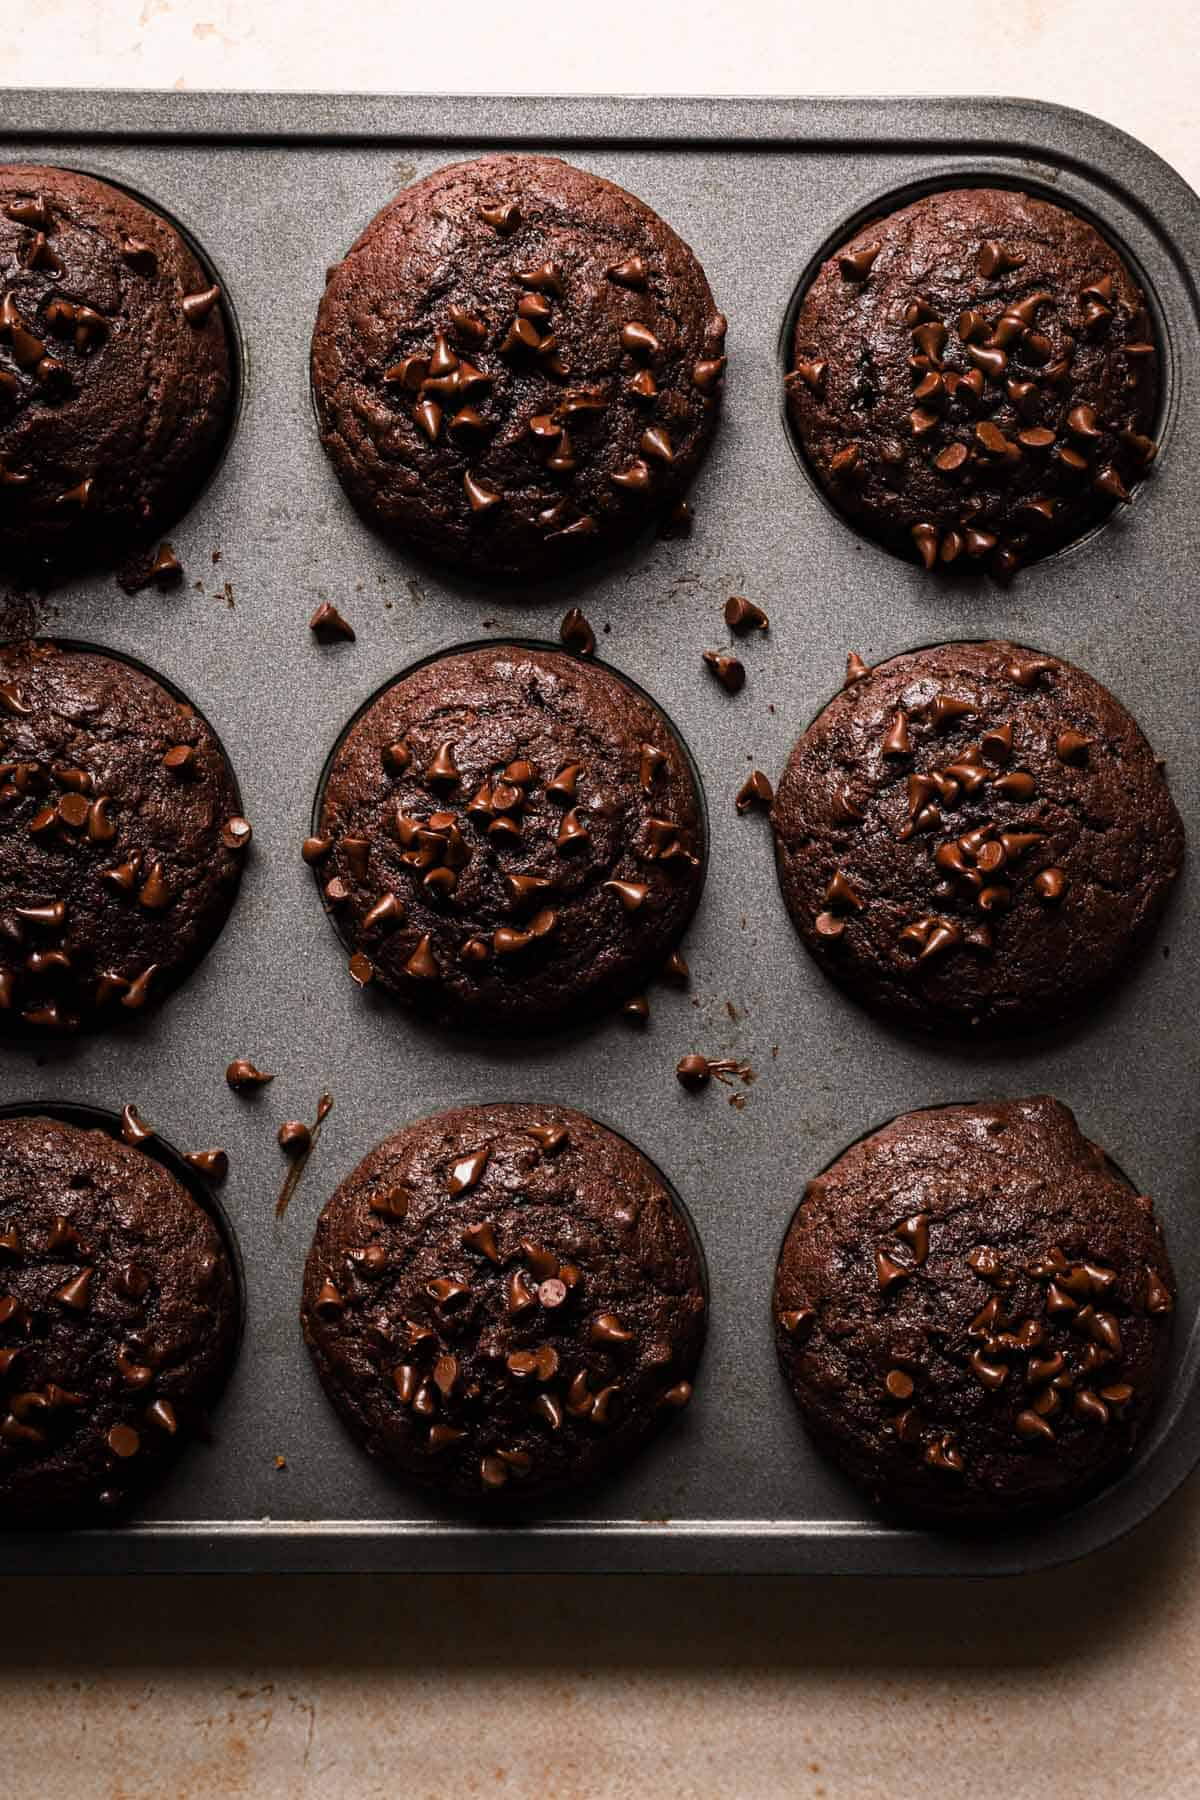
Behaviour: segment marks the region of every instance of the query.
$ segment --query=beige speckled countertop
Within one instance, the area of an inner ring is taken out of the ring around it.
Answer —
[[[1194,1480],[1143,1530],[1098,1558],[1024,1582],[657,1579],[319,1578],[2,1582],[0,1782],[13,1800],[185,1800],[504,1796],[722,1800],[1007,1795],[1019,1800],[1184,1800],[1200,1791],[1200,1485]],[[925,8],[865,0],[818,7],[786,0],[607,0],[601,9],[361,1],[351,10],[330,0],[35,0],[0,17],[0,81],[8,85],[591,92],[984,92],[1050,99],[1091,110],[1135,133],[1200,185],[1200,15],[1192,0],[1014,0],[1006,7]]]

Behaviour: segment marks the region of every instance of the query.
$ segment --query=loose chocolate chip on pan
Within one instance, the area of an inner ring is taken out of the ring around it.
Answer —
[[[354,642],[356,637],[354,629],[333,604],[323,600],[309,619],[309,629],[319,639],[326,642],[345,641]]]

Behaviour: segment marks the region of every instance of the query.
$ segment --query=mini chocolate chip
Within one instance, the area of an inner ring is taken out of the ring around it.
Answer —
[[[794,374],[814,393],[819,395],[823,393],[829,364],[825,360],[799,361],[795,367]]]
[[[735,809],[740,814],[744,814],[756,806],[767,808],[771,806],[774,796],[770,781],[761,771],[753,770],[735,796]]]
[[[413,978],[419,980],[438,980],[441,974],[432,951],[430,934],[425,934],[420,939],[416,947],[404,964],[405,971]]]
[[[1081,763],[1086,761],[1092,740],[1074,729],[1067,728],[1056,737],[1055,747],[1057,758],[1066,763]]]
[[[284,1153],[290,1157],[297,1157],[307,1152],[311,1148],[312,1136],[309,1126],[302,1121],[290,1120],[282,1123],[277,1131],[277,1140]]]
[[[228,1173],[229,1165],[228,1155],[223,1149],[214,1148],[206,1150],[186,1153],[184,1159],[193,1168],[207,1179],[216,1182],[224,1181]]]
[[[650,891],[646,884],[621,880],[611,880],[603,883],[603,888],[614,893],[627,913],[634,913],[645,903]]]
[[[1063,869],[1056,867],[1050,867],[1039,872],[1034,881],[1035,890],[1042,899],[1051,902],[1056,902],[1062,897],[1067,885],[1067,879]]]
[[[127,1143],[137,1145],[147,1141],[155,1136],[153,1129],[145,1124],[134,1105],[128,1103],[122,1108],[121,1121],[121,1134]]]
[[[160,545],[148,573],[149,581],[160,588],[167,588],[180,582],[183,576],[183,568],[170,543],[164,541]]]
[[[724,619],[729,628],[741,636],[754,629],[765,631],[769,629],[769,619],[767,613],[755,603],[742,596],[732,596],[726,602],[724,608]]]
[[[454,1198],[473,1189],[482,1177],[488,1163],[490,1152],[490,1146],[486,1146],[459,1160],[454,1164],[447,1187],[449,1197]]]
[[[697,1053],[693,1053],[684,1056],[677,1065],[676,1074],[680,1084],[691,1091],[699,1091],[708,1085],[711,1079],[709,1059]]]
[[[274,1075],[260,1071],[248,1058],[237,1058],[228,1065],[225,1076],[228,1086],[236,1092],[244,1092],[274,1080]]]
[[[90,1296],[90,1287],[95,1271],[89,1267],[82,1270],[56,1290],[52,1297],[62,1305],[74,1311],[81,1312],[87,1308]]]
[[[476,478],[469,471],[463,474],[463,488],[472,512],[478,515],[486,512],[501,503],[503,496],[499,491]]]
[[[1146,1313],[1154,1315],[1160,1315],[1172,1312],[1174,1303],[1169,1287],[1153,1269],[1147,1267],[1147,1275],[1144,1302]]]
[[[219,286],[215,284],[206,290],[185,296],[182,302],[182,309],[189,324],[196,328],[204,324],[220,298],[221,291]]]
[[[594,653],[596,644],[594,633],[587,619],[579,608],[571,608],[562,619],[559,633],[560,639],[565,646],[574,653],[583,656],[588,656]]]
[[[644,258],[634,253],[606,270],[607,278],[620,285],[634,289],[642,289],[647,285],[648,273]]]
[[[746,675],[744,665],[735,657],[715,651],[704,651],[703,661],[717,681],[731,694],[738,694],[745,685]]]
[[[309,619],[309,630],[322,641],[330,642],[340,640],[355,642],[356,635],[352,627],[331,602],[323,601]]]
[[[910,755],[912,748],[908,730],[907,716],[902,709],[897,709],[890,726],[882,741],[882,754],[886,757],[898,757]]]
[[[913,1267],[899,1262],[880,1247],[875,1250],[875,1267],[878,1284],[881,1290],[886,1290],[898,1281],[909,1278],[913,1273]]]
[[[196,762],[196,754],[194,748],[188,745],[178,745],[169,749],[162,758],[162,765],[170,773],[178,777],[182,777],[194,771]]]
[[[861,282],[866,280],[874,263],[880,252],[882,245],[875,243],[864,246],[854,252],[842,252],[837,259],[839,272],[846,281]]]
[[[686,986],[689,979],[689,968],[687,962],[680,952],[677,950],[672,952],[664,964],[661,972],[662,978],[679,987]]]

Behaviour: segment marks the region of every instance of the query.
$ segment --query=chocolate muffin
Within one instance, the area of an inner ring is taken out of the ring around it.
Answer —
[[[221,746],[204,720],[146,671],[98,651],[38,641],[0,646],[0,1034],[65,1033],[111,1021],[157,1003],[198,961],[220,932],[235,896],[251,827],[241,815],[236,782]]]
[[[1166,1377],[1176,1283],[1150,1199],[1138,1194],[1101,1150],[1083,1138],[1069,1109],[1045,1097],[1012,1102],[953,1106],[904,1115],[853,1146],[809,1186],[784,1240],[776,1275],[773,1315],[780,1363],[817,1443],[880,1503],[929,1522],[970,1526],[1067,1507],[1115,1475],[1143,1436]]]
[[[700,797],[687,756],[669,724],[648,699],[609,670],[555,651],[502,644],[437,658],[395,681],[358,716],[332,758],[313,836],[303,846],[339,931],[352,950],[349,973],[361,986],[373,980],[400,999],[445,1023],[485,1030],[524,1031],[552,1026],[616,1005],[661,968],[696,907],[703,882],[704,832]]]
[[[517,1503],[569,1493],[627,1463],[688,1400],[705,1333],[705,1280],[700,1252],[679,1206],[652,1164],[630,1144],[577,1112],[556,1106],[501,1104],[453,1110],[408,1126],[379,1145],[338,1189],[321,1214],[306,1267],[301,1319],[320,1379],[345,1423],[372,1456],[444,1497],[475,1504]]]
[[[114,556],[131,540],[147,538],[184,510],[214,461],[230,415],[231,357],[219,291],[175,229],[135,197],[85,175],[45,166],[3,165],[0,176],[0,557],[11,564],[34,559],[69,562]]]
[[[871,671],[852,655],[845,686],[797,742],[772,809],[780,886],[796,927],[823,969],[858,999],[902,1024],[926,1030],[996,1035],[1058,1024],[1113,987],[1154,927],[1183,858],[1183,828],[1160,767],[1136,723],[1098,682],[1069,664],[1006,642],[948,644],[894,657]]]
[[[987,567],[998,576],[1077,536],[1129,495],[1155,454],[1153,432],[1158,390],[1158,351],[1144,295],[1117,252],[1087,221],[1045,200],[1005,189],[960,189],[931,194],[862,228],[822,266],[798,309],[787,389],[789,410],[808,462],[831,499],[846,516],[895,552],[922,561],[926,569]]]
[[[0,1192],[3,1196],[0,1283],[0,1520],[7,1525],[39,1526],[84,1520],[118,1509],[147,1485],[199,1430],[228,1373],[236,1345],[239,1317],[235,1277],[219,1232],[185,1187],[151,1156],[108,1135],[41,1116],[0,1118]]]
[[[679,499],[699,465],[715,426],[724,367],[725,324],[692,252],[648,206],[611,183],[550,156],[498,155],[444,168],[409,187],[379,213],[329,275],[312,343],[312,379],[323,444],[349,497],[369,525],[434,559],[485,577],[543,577],[627,543]]]

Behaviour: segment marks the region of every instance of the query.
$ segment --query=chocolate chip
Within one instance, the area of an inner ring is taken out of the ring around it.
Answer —
[[[1153,1315],[1162,1315],[1172,1312],[1174,1303],[1169,1287],[1153,1269],[1147,1267],[1144,1300],[1146,1313]]]
[[[223,823],[220,835],[223,846],[230,851],[241,852],[249,846],[253,835],[251,823],[241,815],[233,815]]]
[[[454,1164],[447,1187],[450,1197],[455,1198],[471,1190],[477,1185],[485,1170],[489,1159],[490,1147],[485,1146],[460,1159]]]
[[[405,963],[405,971],[414,979],[425,981],[440,979],[440,971],[432,951],[430,934],[425,934],[421,938],[416,947]]]
[[[639,784],[643,792],[649,793],[667,760],[665,753],[653,745],[642,743],[639,747],[640,756],[639,775]]]
[[[134,1428],[125,1424],[118,1423],[113,1425],[108,1432],[106,1441],[113,1454],[125,1461],[138,1453],[141,1441],[138,1433]]]
[[[901,708],[897,710],[882,743],[882,754],[886,757],[898,757],[910,755],[912,747],[909,734],[907,716]]]
[[[731,694],[738,694],[745,685],[746,674],[744,666],[737,658],[715,651],[704,651],[703,661],[718,682]]]
[[[243,1092],[256,1088],[273,1080],[275,1075],[260,1071],[248,1058],[237,1058],[228,1065],[225,1075],[226,1082],[234,1092]]]
[[[744,814],[756,806],[767,808],[771,806],[774,796],[770,781],[761,771],[753,770],[739,789],[735,798],[735,809],[740,814]]]
[[[149,570],[149,580],[155,585],[161,588],[166,588],[179,583],[183,576],[183,568],[170,543],[164,541],[160,545]]]
[[[646,884],[623,880],[609,880],[602,884],[604,890],[613,892],[619,900],[626,914],[636,912],[645,902],[649,895],[649,889]]]
[[[453,787],[460,781],[461,775],[455,759],[455,747],[452,740],[445,740],[439,745],[433,758],[423,771],[425,781],[431,785]]]
[[[186,1153],[184,1159],[187,1163],[208,1180],[215,1182],[224,1181],[228,1174],[229,1164],[228,1154],[222,1149],[214,1148],[206,1150]]]
[[[463,489],[471,509],[476,515],[486,512],[501,503],[503,496],[498,490],[479,480],[468,471],[463,476]]]
[[[913,1268],[898,1261],[881,1248],[875,1250],[875,1267],[878,1284],[881,1290],[886,1290],[901,1280],[908,1279],[913,1273]]]
[[[193,747],[186,745],[179,745],[167,750],[162,759],[162,765],[172,776],[183,777],[195,771],[196,755]]]
[[[864,246],[854,252],[844,252],[837,257],[839,272],[846,281],[862,282],[866,280],[881,248],[879,243]]]
[[[1118,472],[1112,465],[1108,465],[1097,474],[1092,484],[1095,490],[1116,501],[1127,502],[1130,496]]]
[[[121,1121],[121,1134],[127,1143],[139,1145],[155,1137],[155,1131],[145,1124],[134,1105],[127,1104],[122,1108]]]
[[[1056,902],[1062,897],[1067,885],[1066,875],[1061,868],[1051,867],[1042,871],[1035,877],[1034,884],[1035,890],[1042,899],[1049,902]]]
[[[189,324],[198,329],[207,319],[220,298],[221,291],[219,286],[215,284],[206,290],[185,296],[182,302],[182,309]]]
[[[823,393],[829,364],[825,360],[799,361],[793,373],[814,393],[818,395]]]
[[[511,201],[499,201],[479,206],[479,216],[503,236],[510,236],[517,230],[522,222],[522,216],[518,203]]]
[[[673,984],[680,987],[686,986],[689,978],[689,967],[684,957],[677,950],[672,952],[663,966],[662,977]]]
[[[742,596],[732,596],[726,602],[724,608],[724,619],[729,628],[741,636],[754,629],[765,631],[769,628],[769,618],[765,611],[755,603]]]
[[[5,207],[6,216],[18,223],[46,232],[52,230],[53,222],[48,201],[45,195],[38,194],[29,198],[14,201]]]
[[[340,640],[355,642],[356,635],[352,627],[331,602],[323,601],[309,619],[309,628],[320,640],[330,642]]]
[[[589,623],[580,608],[571,608],[562,619],[559,634],[561,642],[576,655],[587,656],[593,654],[595,649],[595,636]]]
[[[699,1091],[708,1085],[711,1077],[708,1057],[693,1053],[684,1056],[677,1065],[676,1074],[680,1084],[690,1091]]]
[[[698,360],[693,366],[691,376],[693,385],[703,392],[707,392],[716,385],[723,373],[727,360],[723,357]]]
[[[90,1296],[90,1289],[95,1271],[89,1267],[82,1270],[56,1290],[52,1297],[62,1305],[73,1311],[81,1312],[87,1309]]]
[[[290,1157],[297,1157],[306,1153],[311,1148],[312,1136],[309,1126],[302,1121],[290,1120],[282,1123],[278,1129],[277,1140],[284,1153]]]
[[[1028,1440],[1053,1442],[1056,1435],[1053,1428],[1036,1411],[1026,1409],[1018,1413],[1014,1421],[1014,1429],[1018,1435]]]
[[[977,265],[980,275],[987,279],[1021,266],[1025,260],[1024,254],[1007,250],[998,241],[988,240],[981,245],[977,258]]]
[[[1074,729],[1069,728],[1062,731],[1056,738],[1055,747],[1057,757],[1065,763],[1082,763],[1086,761],[1092,740]]]

